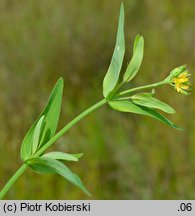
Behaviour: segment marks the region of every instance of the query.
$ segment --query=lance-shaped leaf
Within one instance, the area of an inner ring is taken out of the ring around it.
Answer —
[[[113,109],[123,112],[129,112],[144,115],[152,117],[172,127],[176,129],[180,130],[182,130],[178,127],[173,123],[162,115],[160,114],[156,111],[150,108],[138,105],[137,105],[133,103],[129,100],[117,100],[113,101],[110,101],[109,104]]]
[[[45,116],[43,115],[38,121],[35,127],[34,134],[33,132],[32,147],[32,153],[35,153],[38,148],[40,140],[41,135],[43,128],[43,123]]]
[[[163,111],[167,113],[174,114],[175,112],[175,111],[172,107],[165,103],[161,101],[156,98],[153,97],[151,93],[138,93],[140,94],[136,94],[132,96],[131,97],[131,98],[133,102],[134,103],[138,105],[144,106],[146,107],[158,109]]]
[[[126,82],[127,82],[134,78],[135,74],[136,75],[140,68],[142,62],[144,51],[144,38],[142,36],[138,35],[137,35],[134,42],[133,53],[133,55],[131,60],[123,77],[123,81]]]
[[[82,158],[83,154],[84,153],[73,154],[69,154],[61,152],[55,151],[54,152],[50,152],[43,155],[42,157],[46,157],[51,158],[58,160],[62,160],[73,161],[78,161],[81,156]]]
[[[117,35],[115,48],[114,51],[109,68],[103,82],[103,94],[105,98],[107,98],[111,92],[112,92],[116,85],[118,81],[123,61],[125,51],[125,47],[124,28],[124,7],[122,3],[121,5],[120,14],[119,18],[118,29]]]
[[[41,138],[39,144],[39,148],[43,145],[55,134],[59,117],[61,108],[62,97],[63,89],[63,80],[61,77],[57,82],[51,94],[48,102],[46,106],[41,114],[29,130],[25,136],[23,141],[22,144],[20,152],[21,158],[24,161],[28,159],[32,154],[32,142],[35,129],[38,122],[43,115],[45,116],[44,121],[44,126],[43,130],[41,134]]]
[[[87,190],[78,176],[74,173],[65,165],[61,162],[52,158],[44,157],[39,157],[37,158],[33,158],[28,160],[27,163],[29,166],[37,172],[42,173],[55,173],[60,175],[78,187],[88,195],[90,196],[90,194],[88,190]]]

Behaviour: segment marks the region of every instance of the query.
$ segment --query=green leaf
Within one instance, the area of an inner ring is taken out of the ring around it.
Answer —
[[[43,162],[39,160],[41,158],[31,158],[25,161],[25,163],[29,165],[33,170],[39,174],[56,174],[56,171],[52,168],[48,166],[48,165]]]
[[[78,187],[88,195],[90,196],[90,194],[83,184],[79,177],[75,174],[65,165],[61,162],[57,160],[51,158],[45,157],[40,157],[36,158],[33,158],[28,160],[27,163],[31,168],[40,173],[56,173],[60,175]]]
[[[20,152],[21,158],[24,161],[28,159],[32,154],[32,142],[35,129],[38,122],[43,115],[45,116],[44,121],[44,128],[42,132],[41,137],[39,144],[39,148],[43,145],[55,134],[59,117],[61,107],[63,88],[63,80],[61,77],[57,82],[51,94],[48,102],[46,106],[41,114],[29,130],[25,136],[23,141],[22,144]]]
[[[132,100],[135,104],[140,105],[151,108],[155,108],[163,111],[167,113],[174,114],[176,112],[172,107],[165,103],[161,101],[156,98],[153,97],[151,93],[139,93],[141,94],[136,94],[132,96],[131,97]]]
[[[41,134],[43,127],[43,123],[45,116],[43,115],[38,121],[35,127],[34,134],[33,132],[32,147],[32,153],[35,153],[38,147],[40,139]]]
[[[133,51],[133,55],[135,51],[139,40],[140,38],[140,36],[141,35],[137,34],[134,40]]]
[[[136,75],[140,68],[142,62],[144,51],[144,38],[142,36],[138,35],[137,35],[134,42],[133,53],[133,55],[131,60],[124,75],[123,80],[124,82],[128,82],[132,79],[133,79],[135,75]]]
[[[106,99],[109,95],[114,89],[117,84],[122,66],[125,51],[125,47],[124,28],[124,7],[122,3],[121,6],[120,13],[119,17],[118,30],[117,34],[116,43],[114,51],[109,68],[103,82],[103,94]]]
[[[60,160],[74,161],[78,161],[79,158],[83,156],[83,153],[73,154],[69,154],[61,152],[55,151],[54,152],[50,152],[43,155],[42,157],[46,157],[55,159]]]
[[[110,101],[109,104],[113,109],[123,112],[129,112],[144,115],[152,117],[172,127],[176,129],[180,130],[182,130],[178,127],[173,123],[162,115],[158,113],[158,112],[154,110],[143,106],[137,105],[128,100],[116,100],[114,101]]]

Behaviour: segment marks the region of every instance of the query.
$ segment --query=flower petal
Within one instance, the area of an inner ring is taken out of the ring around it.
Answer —
[[[181,84],[180,83],[180,88],[185,89],[189,89],[189,86]]]

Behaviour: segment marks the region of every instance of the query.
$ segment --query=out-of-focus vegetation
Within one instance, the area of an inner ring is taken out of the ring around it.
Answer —
[[[0,5],[0,187],[2,187],[20,165],[19,152],[21,142],[26,132],[43,108],[55,83],[61,75],[65,81],[65,87],[59,129],[78,114],[102,98],[102,81],[108,67],[114,46],[120,2],[119,0],[113,1],[92,1],[32,0],[11,1],[1,0]],[[194,173],[195,169],[195,104],[193,90],[191,95],[187,97],[179,94],[169,87],[158,88],[157,97],[173,106],[177,111],[177,115],[171,116],[171,120],[184,128],[183,132],[177,131],[159,122],[149,118],[132,114],[118,113],[105,106],[89,116],[72,129],[51,148],[70,153],[83,152],[84,156],[79,163],[69,163],[70,168],[78,173],[87,187],[93,195],[91,199],[194,199],[195,177]],[[165,78],[170,70],[184,63],[188,63],[192,78],[195,70],[195,1],[191,0],[181,1],[130,0],[124,1],[126,16],[126,49],[125,68],[131,54],[132,44],[135,35],[140,32],[145,38],[145,54],[142,69],[132,82],[132,86],[151,83]],[[15,184],[5,198],[10,199],[90,199],[77,188],[58,176],[36,174],[28,170]]]

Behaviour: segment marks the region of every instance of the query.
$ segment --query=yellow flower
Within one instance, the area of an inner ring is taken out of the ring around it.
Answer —
[[[190,74],[186,71],[184,72],[183,72],[176,77],[172,79],[172,82],[175,87],[176,91],[184,94],[189,94],[185,91],[183,90],[189,90],[189,84],[190,86],[189,80],[189,76]]]

